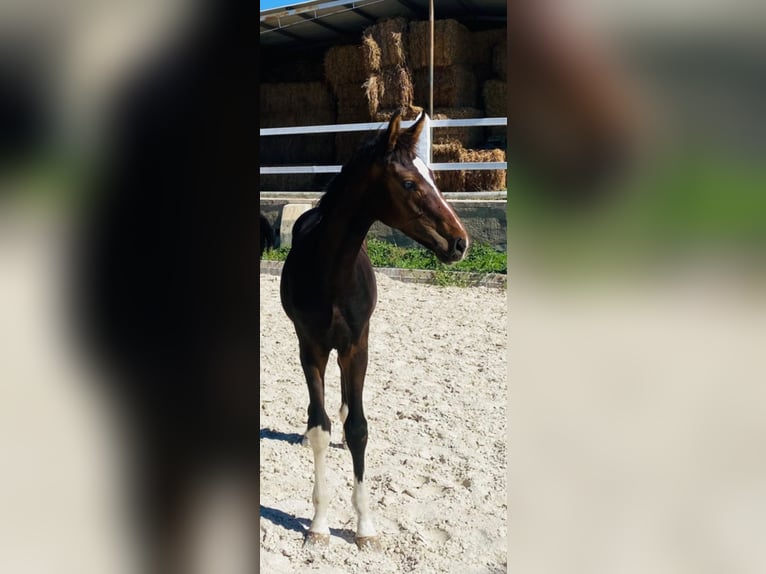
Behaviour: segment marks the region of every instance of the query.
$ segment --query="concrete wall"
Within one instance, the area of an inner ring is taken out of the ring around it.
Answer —
[[[490,200],[465,200],[459,199],[450,201],[472,239],[488,243],[497,249],[503,251],[507,249],[507,229],[506,216],[507,202]],[[261,213],[267,218],[274,228],[277,238],[280,232],[282,207],[291,201],[284,199],[274,199],[262,198],[260,202]],[[418,244],[400,232],[380,223],[376,222],[370,230],[369,236],[396,243],[397,245],[410,247]],[[295,201],[302,203],[311,203],[315,205],[317,200],[300,199]]]

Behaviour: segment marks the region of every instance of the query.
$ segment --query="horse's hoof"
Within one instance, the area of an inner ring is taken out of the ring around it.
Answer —
[[[356,537],[355,541],[359,549],[362,550],[381,551],[381,544],[378,535],[374,536]]]
[[[306,535],[304,542],[304,546],[325,546],[329,545],[330,535],[326,534],[309,531]]]

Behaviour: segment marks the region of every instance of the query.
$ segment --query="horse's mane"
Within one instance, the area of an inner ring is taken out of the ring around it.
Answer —
[[[334,177],[328,184],[317,206],[318,210],[323,214],[328,212],[334,208],[338,203],[356,167],[360,165],[372,163],[378,155],[382,153],[381,145],[385,136],[385,132],[379,131],[372,137],[363,142],[356,150],[352,156],[343,166],[341,172]]]
[[[404,145],[399,145],[389,154],[386,149],[387,141],[387,135],[386,128],[382,128],[372,137],[361,143],[350,159],[343,166],[341,172],[328,183],[324,195],[320,198],[317,207],[321,214],[329,212],[339,203],[356,168],[361,165],[368,165],[379,159],[397,159],[401,161],[405,156],[411,157],[414,153],[414,142],[400,142]]]

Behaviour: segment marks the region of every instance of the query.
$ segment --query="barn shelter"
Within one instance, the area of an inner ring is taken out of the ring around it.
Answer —
[[[316,0],[307,2],[278,6],[260,11],[260,44],[262,48],[274,47],[287,48],[306,48],[353,42],[357,40],[365,28],[381,20],[400,17],[410,20],[429,20],[429,0],[362,0],[351,2],[340,0]],[[507,0],[431,0],[434,5],[434,18],[439,19],[455,19],[472,29],[485,29],[503,27],[506,21]]]
[[[386,0],[364,2],[309,2],[261,11],[260,124],[262,128],[386,122],[396,108],[404,110],[404,119],[413,119],[423,109],[435,120],[461,120],[468,123],[485,118],[505,117],[505,69],[506,7],[504,2],[438,2],[429,6],[429,2],[393,2]],[[320,166],[344,164],[364,136],[364,132],[271,137],[261,143],[261,166],[291,165]],[[505,126],[490,127],[478,126],[441,127],[434,131],[432,162],[505,162]],[[505,170],[461,170],[437,173],[437,182],[445,192],[484,191],[505,189]],[[318,170],[314,173],[270,175],[262,178],[263,190],[319,190],[329,177]]]

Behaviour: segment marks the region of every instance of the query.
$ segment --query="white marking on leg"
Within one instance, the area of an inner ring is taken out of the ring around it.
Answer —
[[[358,519],[356,537],[371,537],[376,536],[376,531],[373,523],[371,511],[370,512],[366,486],[363,481],[359,482],[355,477],[352,498],[352,504],[357,514]]]
[[[343,402],[339,411],[339,416],[341,424],[342,432],[342,442],[345,447],[347,444],[345,437],[345,431],[344,424],[348,416],[349,410],[348,405]]]
[[[344,424],[348,416],[349,410],[348,405],[344,403],[343,402],[339,410],[339,416],[341,424]]]
[[[315,478],[312,498],[315,511],[309,531],[329,535],[329,528],[327,518],[327,511],[329,499],[327,491],[325,473],[325,465],[326,455],[330,442],[330,433],[322,429],[321,426],[316,426],[307,431],[306,435],[314,454]]]

